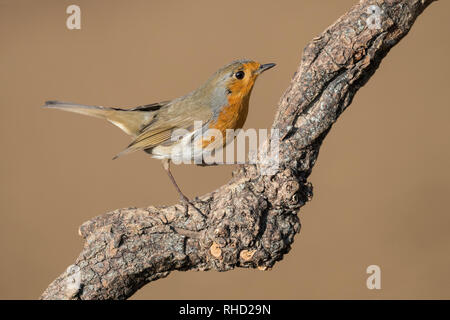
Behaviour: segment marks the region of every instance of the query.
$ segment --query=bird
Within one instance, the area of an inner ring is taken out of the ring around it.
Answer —
[[[176,160],[194,160],[202,156],[205,152],[222,148],[235,137],[226,135],[228,129],[241,129],[246,121],[249,109],[249,99],[256,80],[260,74],[274,67],[274,63],[262,64],[253,60],[241,59],[232,62],[219,69],[201,86],[187,94],[176,99],[129,108],[108,107],[79,104],[54,100],[46,101],[43,107],[62,110],[104,119],[115,125],[133,138],[132,142],[112,159],[137,151],[144,151],[154,158],[162,160],[163,167],[179,195],[181,201],[196,208],[184,194],[179,187],[170,169],[170,162]],[[217,130],[226,139],[216,139],[216,136],[204,136],[207,130]],[[192,145],[196,147],[192,152]]]

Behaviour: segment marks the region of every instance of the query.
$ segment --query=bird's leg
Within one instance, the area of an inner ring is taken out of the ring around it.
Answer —
[[[182,202],[188,207],[189,205],[193,207],[202,217],[204,217],[203,213],[192,204],[188,198],[184,195],[179,187],[176,182],[170,170],[170,159],[164,159],[163,162],[163,166],[169,177],[172,183],[180,196]],[[187,213],[188,212],[188,208],[186,208]]]
[[[176,189],[182,200],[186,202],[189,202],[189,199],[184,195],[179,187],[176,182],[170,170],[170,159],[164,159],[163,162],[163,166],[169,177],[172,183]]]

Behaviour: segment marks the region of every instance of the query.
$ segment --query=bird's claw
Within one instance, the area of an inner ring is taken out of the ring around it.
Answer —
[[[191,215],[189,213],[189,206],[191,206],[194,210],[196,212],[203,218],[207,218],[187,197],[183,196],[180,197],[180,202],[184,205],[185,209],[185,215],[187,216]]]

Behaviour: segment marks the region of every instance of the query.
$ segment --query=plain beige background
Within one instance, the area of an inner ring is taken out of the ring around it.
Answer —
[[[1,0],[0,5],[0,133],[1,155],[0,298],[37,298],[50,282],[75,260],[83,244],[77,233],[78,226],[92,217],[120,207],[172,204],[178,199],[159,162],[140,152],[111,162],[112,157],[129,143],[129,138],[115,127],[101,120],[40,108],[45,100],[52,99],[110,106],[134,106],[178,97],[197,87],[221,66],[237,58],[250,58],[265,63],[274,61],[278,65],[259,79],[253,92],[246,128],[269,128],[278,102],[298,65],[304,46],[354,4],[358,0],[248,1],[47,1]],[[448,76],[450,70],[448,33],[450,29],[450,2],[440,0],[424,12],[406,38],[390,52],[368,84],[358,92],[352,104],[335,125],[325,141],[310,180],[315,186],[314,199],[301,209],[302,229],[288,255],[269,272],[241,269],[230,272],[175,272],[165,279],[149,284],[133,297],[141,299],[262,298],[278,299],[341,298],[402,298],[450,298],[450,217],[449,212],[450,174]],[[234,166],[211,167],[177,166],[172,170],[189,197],[214,190],[229,179]],[[71,31],[66,28],[66,6],[75,3],[81,6],[83,29]],[[382,290],[366,289],[366,267],[373,264],[380,265],[382,272]]]

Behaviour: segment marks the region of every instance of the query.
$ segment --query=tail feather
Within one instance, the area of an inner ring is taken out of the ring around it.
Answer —
[[[90,116],[98,118],[102,118],[107,120],[121,129],[128,134],[135,137],[139,134],[140,130],[148,124],[155,116],[155,112],[153,111],[130,110],[97,106],[84,105],[67,102],[53,101],[46,101],[44,106],[44,108],[57,109],[76,113]]]
[[[106,115],[107,109],[99,106],[93,106],[77,104],[68,102],[52,101],[46,101],[43,107],[46,108],[57,109],[61,110],[68,111],[80,114],[87,115],[99,118],[107,118]]]

